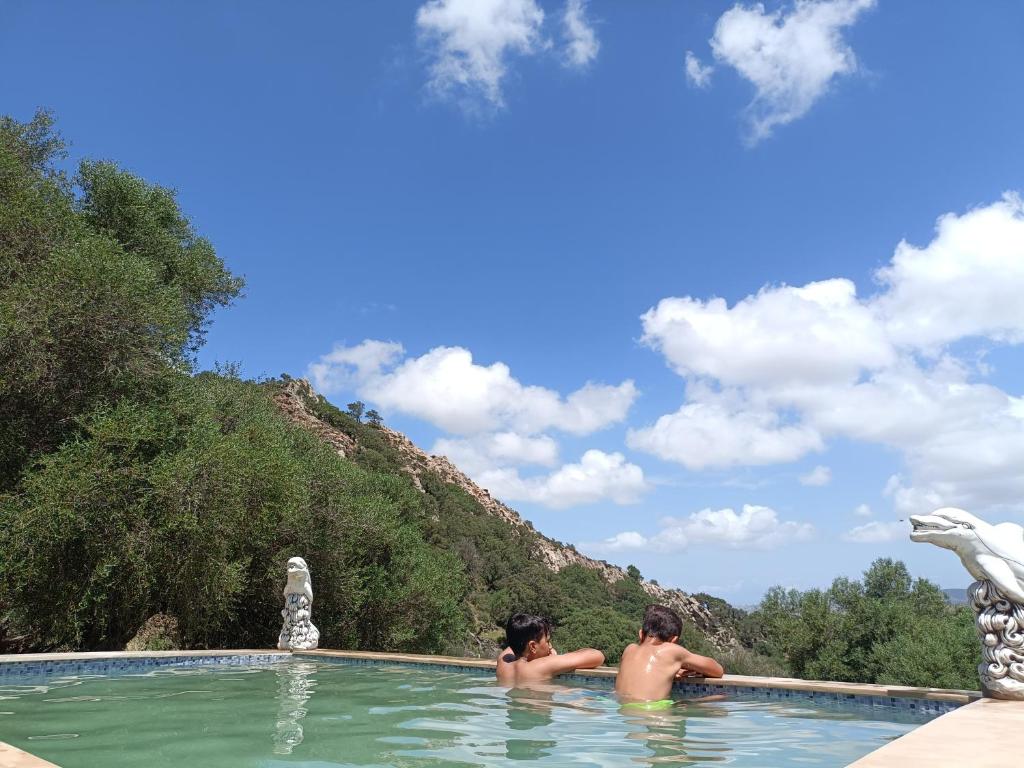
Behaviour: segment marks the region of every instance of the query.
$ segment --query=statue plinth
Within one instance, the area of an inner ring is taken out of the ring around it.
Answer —
[[[981,640],[983,661],[978,667],[982,688],[986,696],[999,699],[1024,700],[1024,606],[1005,597],[991,581],[982,580],[972,583],[968,590],[970,603],[976,615],[976,627]]]

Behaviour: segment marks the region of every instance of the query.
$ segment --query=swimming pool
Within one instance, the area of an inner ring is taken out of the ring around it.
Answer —
[[[100,675],[78,674],[9,677],[0,683],[0,739],[67,768],[202,766],[206,768],[249,766],[264,768],[350,766],[502,766],[531,761],[539,765],[651,766],[666,763],[766,768],[796,765],[841,767],[935,716],[922,712],[734,695],[715,701],[684,701],[672,710],[649,713],[620,710],[608,688],[562,684],[515,692],[497,686],[487,672],[394,665],[360,665],[286,656],[273,663],[136,668]]]

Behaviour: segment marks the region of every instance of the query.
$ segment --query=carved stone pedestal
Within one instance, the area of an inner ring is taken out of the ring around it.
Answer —
[[[982,662],[978,668],[983,691],[988,696],[1001,699],[1024,700],[1024,605],[1010,601],[989,580],[975,581],[968,589],[968,596],[976,617],[976,625],[982,644]]]

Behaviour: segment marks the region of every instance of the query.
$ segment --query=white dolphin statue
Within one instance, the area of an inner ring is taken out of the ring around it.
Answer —
[[[910,518],[913,528],[910,537],[912,541],[930,543],[956,552],[969,573],[978,581],[990,580],[1004,596],[1019,604],[1024,604],[1024,527],[1014,523],[990,524],[959,508],[943,507],[927,515],[914,515]]]

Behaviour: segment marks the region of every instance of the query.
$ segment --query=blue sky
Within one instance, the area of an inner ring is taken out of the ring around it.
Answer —
[[[969,580],[952,554],[907,542],[898,518],[952,503],[993,519],[1020,520],[1024,495],[1024,408],[1021,389],[1024,291],[1023,125],[1024,7],[1012,1],[977,4],[842,0],[789,3],[436,0],[404,3],[0,3],[0,92],[4,112],[26,120],[38,105],[55,110],[73,156],[111,158],[152,181],[177,188],[184,209],[248,286],[246,298],[216,317],[200,362],[238,361],[247,375],[308,375],[339,405],[360,396],[424,448],[443,451],[550,535],[685,590],[708,589],[738,603],[753,603],[772,583],[807,588],[862,571],[876,556],[894,556],[946,587]]]

